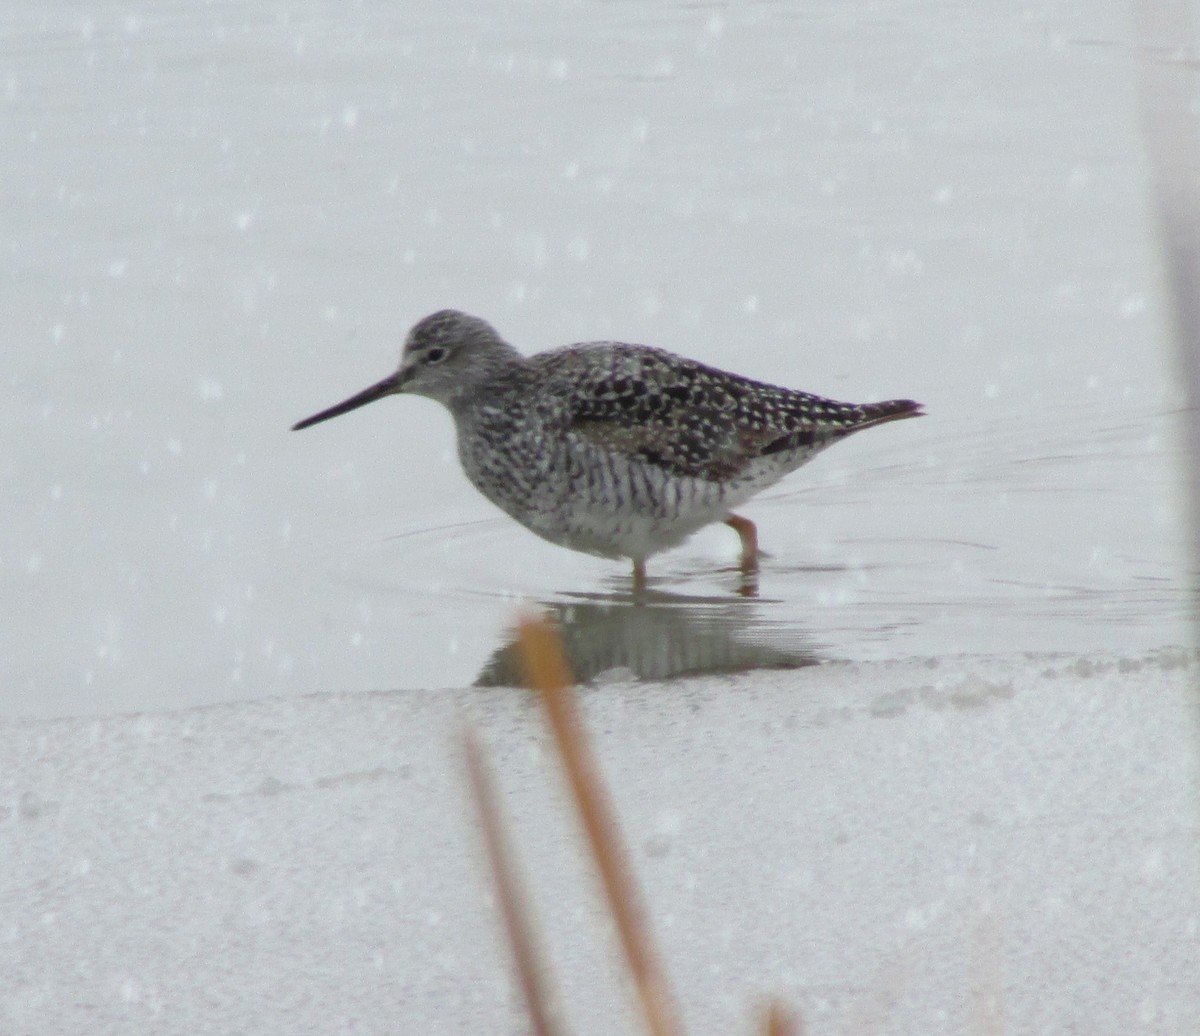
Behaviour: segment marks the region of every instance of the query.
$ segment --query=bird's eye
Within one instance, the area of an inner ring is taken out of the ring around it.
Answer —
[[[431,364],[441,362],[447,356],[447,349],[444,347],[432,347],[425,352],[425,362]]]

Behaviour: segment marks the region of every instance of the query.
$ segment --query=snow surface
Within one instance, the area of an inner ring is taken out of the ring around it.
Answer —
[[[746,1032],[764,994],[777,993],[801,1009],[813,1032],[1191,1034],[1200,1015],[1195,658],[1177,649],[1136,657],[953,658],[819,666],[792,673],[601,687],[580,695],[692,1033]],[[576,1032],[633,1032],[627,992],[613,973],[614,941],[599,912],[539,713],[525,692],[447,690],[306,696],[145,715],[6,724],[0,731],[0,800],[5,859],[0,885],[0,1029],[9,1034],[524,1032],[455,743],[464,715],[476,719],[489,742]],[[972,1028],[988,996],[1002,1003],[1003,1029]]]

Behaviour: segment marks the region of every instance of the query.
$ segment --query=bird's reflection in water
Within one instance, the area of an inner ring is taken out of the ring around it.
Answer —
[[[560,631],[571,668],[580,683],[589,683],[602,674],[630,675],[649,680],[664,680],[694,675],[739,673],[757,669],[792,669],[814,664],[820,661],[797,630],[751,622],[756,612],[746,601],[732,602],[727,598],[686,597],[650,592],[637,597],[596,595],[569,602],[548,602],[542,606]],[[525,682],[515,642],[510,640],[494,652],[475,681],[476,687],[523,686]]]

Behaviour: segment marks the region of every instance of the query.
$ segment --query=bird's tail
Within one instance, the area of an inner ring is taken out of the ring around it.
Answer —
[[[923,405],[912,400],[900,399],[861,405],[855,408],[862,417],[849,431],[856,431],[892,421],[922,416],[924,415]]]

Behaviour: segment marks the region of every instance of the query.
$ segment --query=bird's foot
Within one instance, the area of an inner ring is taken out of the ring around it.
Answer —
[[[632,581],[633,592],[636,597],[640,597],[645,593],[647,585],[646,565],[644,560],[640,559],[633,560]]]

